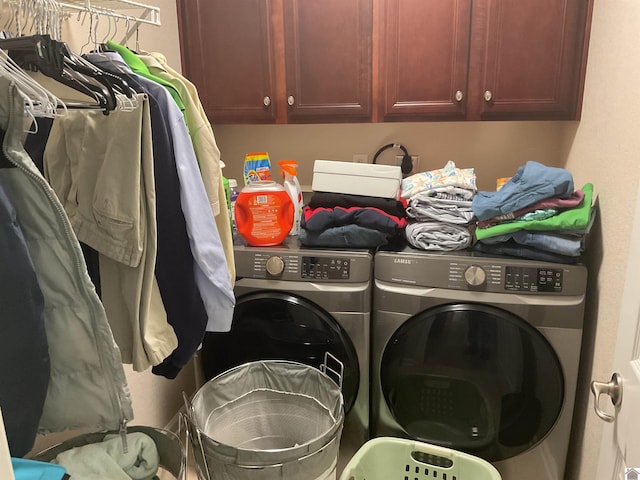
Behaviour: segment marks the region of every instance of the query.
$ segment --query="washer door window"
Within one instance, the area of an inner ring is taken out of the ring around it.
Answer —
[[[503,310],[485,305],[467,304],[453,304],[425,311],[409,319],[392,336],[383,353],[380,373],[383,396],[394,419],[412,438],[472,453],[491,461],[506,459],[532,447],[550,431],[559,415],[563,402],[564,380],[560,363],[553,349],[542,334],[521,319]]]
[[[343,387],[345,409],[347,413],[355,401],[358,392],[359,378],[359,369],[356,351],[348,335],[332,316],[319,306],[303,298],[291,294],[279,292],[256,292],[237,298],[232,325],[230,332],[220,333],[207,332],[203,344],[202,353],[205,376],[209,379],[231,368],[251,361],[279,359],[298,362],[319,368],[324,361],[325,352],[329,352],[344,364]]]

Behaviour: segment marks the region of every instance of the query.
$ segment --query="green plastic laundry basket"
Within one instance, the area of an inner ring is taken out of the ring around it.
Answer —
[[[355,454],[345,467],[339,480],[389,480],[394,479],[405,480],[501,480],[501,475],[490,463],[477,457],[461,452],[421,442],[390,437],[381,437],[367,441]]]

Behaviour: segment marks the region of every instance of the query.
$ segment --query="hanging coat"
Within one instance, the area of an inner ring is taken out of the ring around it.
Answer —
[[[118,428],[133,417],[132,405],[119,351],[115,343],[102,305],[89,278],[78,240],[73,233],[68,219],[57,197],[24,150],[22,144],[24,105],[15,85],[8,78],[0,77],[0,130],[5,132],[3,147],[4,157],[17,168],[0,168],[0,177],[7,197],[15,209],[17,222],[23,233],[44,300],[44,321],[48,341],[51,370],[46,398],[39,424],[39,433],[46,433],[72,429],[111,430]],[[13,365],[1,365],[0,368],[13,368]]]

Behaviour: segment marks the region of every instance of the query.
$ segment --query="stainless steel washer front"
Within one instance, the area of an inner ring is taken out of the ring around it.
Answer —
[[[580,352],[587,271],[583,265],[564,265],[514,259],[480,256],[465,252],[456,255],[429,253],[409,248],[399,252],[378,252],[375,257],[374,301],[372,327],[372,435],[377,436],[397,436],[416,439],[471,453],[492,462],[505,480],[562,480],[569,440]]]
[[[319,367],[327,350],[344,364],[343,391],[346,415],[341,443],[341,461],[347,460],[369,437],[369,375],[370,331],[373,255],[369,250],[334,250],[301,248],[290,238],[285,245],[274,247],[253,247],[235,246],[235,254],[237,278],[234,290],[237,301],[231,331],[224,333],[207,333],[202,350],[202,360],[205,376],[210,378],[237,365],[251,361],[270,359],[290,360]]]

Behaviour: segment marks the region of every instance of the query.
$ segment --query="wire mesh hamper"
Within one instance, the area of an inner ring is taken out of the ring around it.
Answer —
[[[465,453],[438,446],[416,441],[390,437],[380,437],[368,441],[358,450],[345,467],[339,480],[382,480],[399,479],[422,480],[501,480],[501,476],[494,466],[482,459]]]
[[[327,374],[327,356],[322,370],[296,362],[272,360],[251,362],[231,369],[210,380],[198,390],[187,408],[186,423],[193,450],[199,478],[233,480],[316,480],[335,479],[339,445],[344,419],[344,411],[341,385],[342,371],[338,372],[339,382],[334,382]]]

